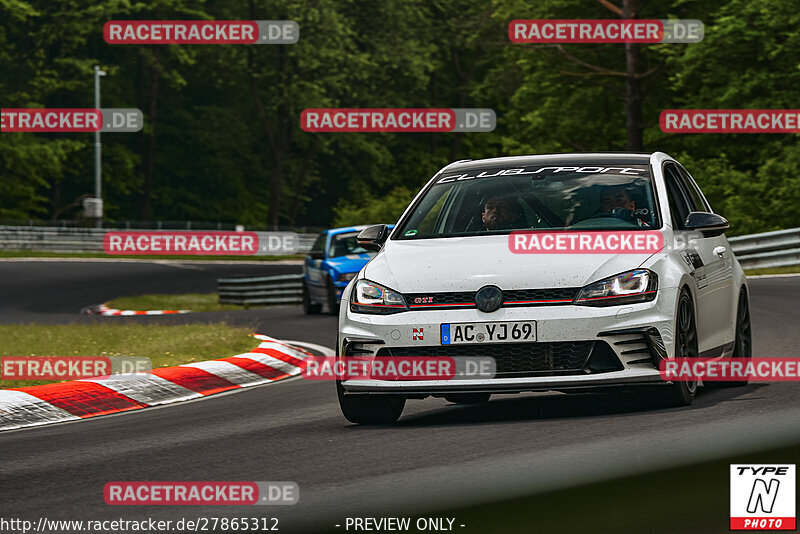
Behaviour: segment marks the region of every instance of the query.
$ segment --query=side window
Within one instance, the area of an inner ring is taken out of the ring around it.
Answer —
[[[310,252],[315,253],[323,253],[327,236],[327,233],[322,233],[317,237],[312,246]]]
[[[664,173],[671,216],[673,220],[673,225],[675,229],[684,229],[684,222],[686,218],[691,210],[685,195],[680,185],[680,176],[677,170],[673,164],[668,163],[664,167]]]
[[[692,205],[692,211],[711,212],[710,207],[704,199],[692,177],[684,168],[679,166],[678,169]]]

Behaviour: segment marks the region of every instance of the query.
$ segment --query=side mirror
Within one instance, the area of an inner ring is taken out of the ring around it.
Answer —
[[[311,251],[307,253],[307,256],[315,260],[320,260],[324,259],[325,253],[324,255],[324,251]]]
[[[364,229],[357,236],[357,243],[364,248],[368,250],[379,251],[389,235],[389,230],[386,224],[380,224],[378,225],[374,225]]]
[[[728,220],[718,214],[702,212],[690,212],[684,224],[686,230],[693,230],[701,232],[704,237],[715,237],[723,234],[730,226]]]

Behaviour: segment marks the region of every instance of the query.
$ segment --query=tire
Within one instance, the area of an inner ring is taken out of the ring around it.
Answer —
[[[733,358],[752,358],[752,336],[749,309],[749,301],[746,290],[743,287],[740,291],[737,309],[736,324],[736,329]],[[739,387],[748,385],[748,380],[740,381],[709,381],[705,386],[714,388],[733,387]]]
[[[304,313],[307,315],[316,315],[321,312],[322,304],[312,304],[309,290],[307,285],[304,280],[302,286],[302,301]]]
[[[443,397],[449,402],[455,404],[483,404],[488,402],[491,396],[491,393],[455,393]]]
[[[675,328],[675,357],[699,357],[696,322],[693,302],[687,289],[683,288],[680,293],[677,306]],[[661,399],[666,406],[674,407],[691,405],[696,395],[698,385],[697,381],[677,381],[672,384],[661,388]]]
[[[327,301],[329,312],[333,315],[338,315],[339,313],[340,304],[337,298],[335,286],[332,279],[328,276],[327,291]]]
[[[405,403],[405,397],[394,395],[345,395],[341,382],[337,379],[336,386],[338,399],[342,413],[346,419],[352,423],[366,425],[391,424],[396,422],[402,413]]]

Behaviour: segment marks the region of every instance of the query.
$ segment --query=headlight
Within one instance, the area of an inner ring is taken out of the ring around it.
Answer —
[[[401,294],[376,283],[366,280],[360,280],[356,282],[350,305],[351,311],[362,313],[385,314],[396,313],[407,309],[405,298]]]
[[[349,281],[348,282],[354,278],[358,273],[359,272],[354,272],[350,273],[343,273],[338,276],[337,279],[338,282]]]
[[[639,269],[617,275],[588,285],[581,289],[574,302],[578,305],[593,306],[608,306],[651,301],[655,299],[657,288],[657,276],[654,272],[644,269]]]

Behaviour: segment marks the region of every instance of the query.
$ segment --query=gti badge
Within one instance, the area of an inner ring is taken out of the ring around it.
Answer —
[[[476,305],[479,310],[485,312],[494,312],[502,306],[503,302],[503,295],[501,289],[495,286],[485,286],[476,293],[475,300]]]

